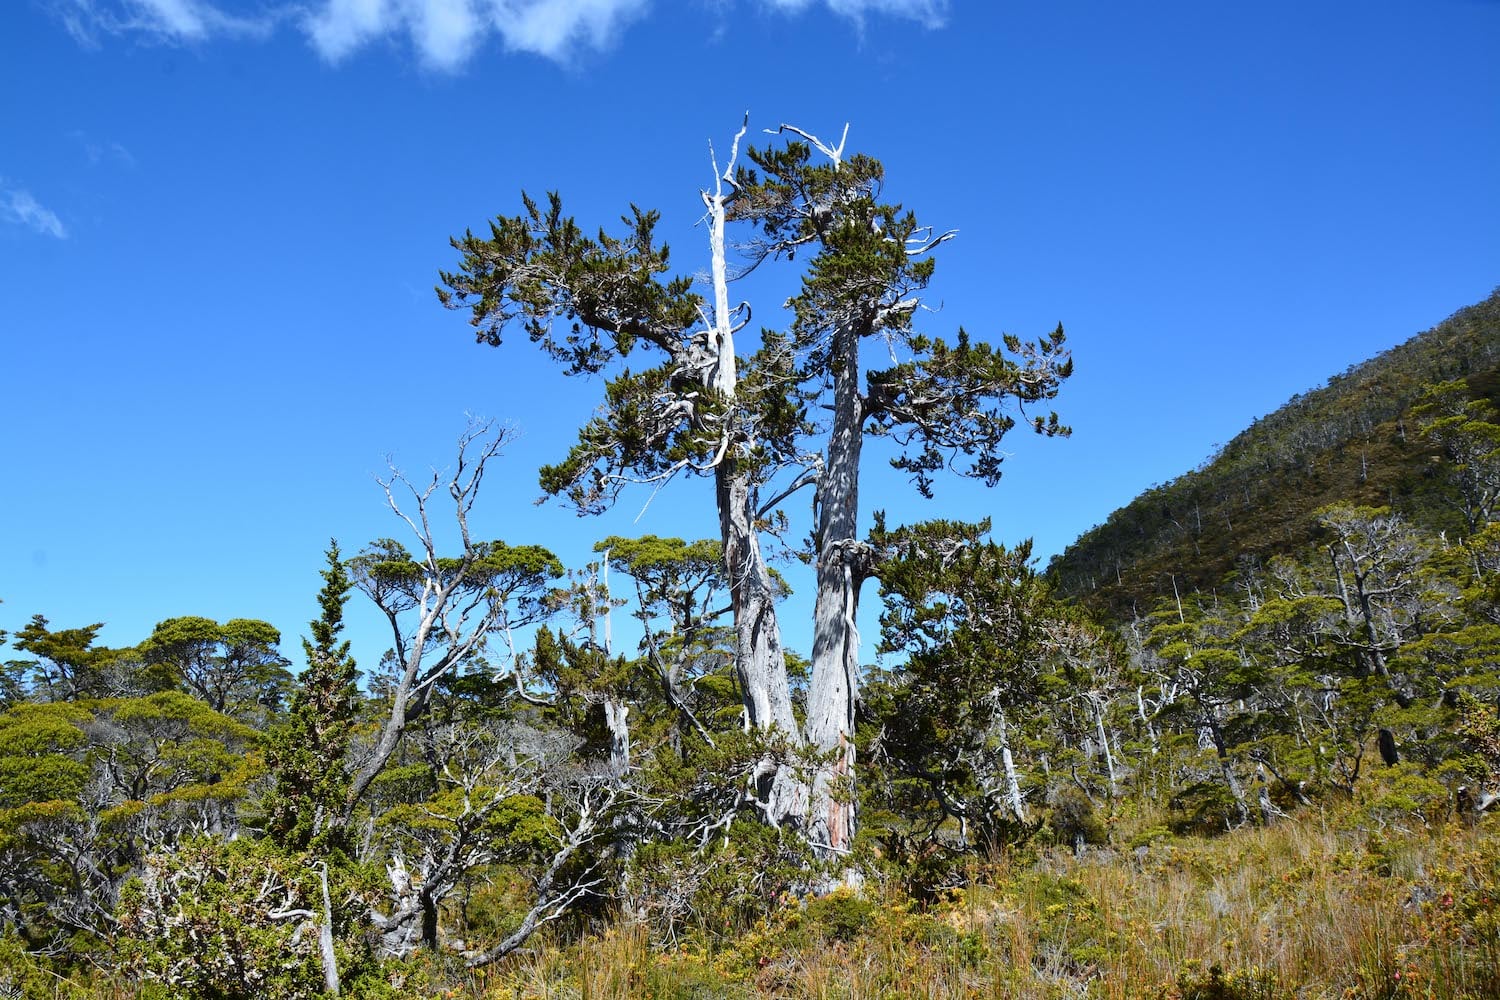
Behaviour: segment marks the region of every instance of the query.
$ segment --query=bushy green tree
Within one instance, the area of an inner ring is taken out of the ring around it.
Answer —
[[[174,685],[204,701],[211,709],[262,724],[281,711],[291,679],[287,660],[277,650],[282,635],[275,627],[261,620],[233,619],[223,623],[199,616],[182,616],[160,622],[139,649],[149,669],[164,683]]]
[[[1241,708],[1259,678],[1261,665],[1243,652],[1236,640],[1237,627],[1230,610],[1216,605],[1202,595],[1193,594],[1187,600],[1164,601],[1150,617],[1146,645],[1150,658],[1143,666],[1158,676],[1158,683],[1172,693],[1170,702],[1197,737],[1201,749],[1212,751],[1214,779],[1192,782],[1174,797],[1195,824],[1211,828],[1224,822],[1237,825],[1249,822],[1251,814],[1240,773],[1241,764],[1234,729],[1243,722]]]
[[[181,692],[167,691],[141,698],[17,705],[0,718],[0,861],[0,917],[34,946],[65,956],[73,945],[83,949],[114,935],[116,895],[122,883],[152,853],[191,835],[236,833],[239,806],[261,774],[256,732]]]
[[[1449,381],[1429,387],[1412,412],[1424,436],[1441,446],[1450,464],[1451,476],[1457,491],[1458,505],[1470,533],[1481,530],[1489,523],[1500,501],[1500,412],[1487,400],[1470,398],[1470,390],[1464,381]]]
[[[878,566],[883,600],[881,653],[903,657],[898,667],[868,689],[868,707],[879,733],[868,751],[874,764],[892,773],[877,778],[894,797],[883,807],[899,816],[899,825],[936,834],[946,821],[957,823],[965,845],[994,845],[1006,841],[1005,829],[1027,821],[1023,790],[1014,757],[1019,745],[1019,716],[1032,714],[1046,682],[1045,646],[1048,617],[1054,615],[1045,586],[1029,566],[1030,544],[1010,549],[984,538],[989,525],[935,521],[888,531],[878,516],[871,544],[887,556]]]
[[[13,701],[26,697],[50,701],[61,701],[142,693],[142,688],[155,689],[160,686],[141,676],[132,650],[118,650],[96,646],[97,634],[104,624],[96,623],[78,628],[52,630],[48,618],[38,614],[16,632],[13,643],[16,649],[30,656],[26,659],[10,661],[6,670],[8,698]]]

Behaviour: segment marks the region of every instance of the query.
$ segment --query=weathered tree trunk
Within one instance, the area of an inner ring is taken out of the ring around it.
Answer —
[[[1138,685],[1136,695],[1138,717],[1148,736],[1151,746],[1151,754],[1156,755],[1159,751],[1159,740],[1157,730],[1146,710],[1143,690],[1143,686]]]
[[[329,887],[327,863],[323,862],[320,868],[320,885],[323,910],[322,919],[319,924],[319,950],[325,978],[325,992],[333,996],[340,996],[340,979],[334,942],[333,911]]]
[[[1226,786],[1236,804],[1237,823],[1242,826],[1250,820],[1250,812],[1243,789],[1234,770],[1227,748],[1227,743],[1213,707],[1204,705],[1204,718]]]
[[[408,693],[412,683],[404,676],[393,695],[391,708],[368,760],[351,777],[350,786],[341,809],[333,819],[333,827],[344,827],[349,824],[360,800],[394,754],[412,720],[408,711]],[[415,668],[408,668],[407,675],[415,675]],[[418,637],[425,642],[425,634]]]
[[[1361,622],[1368,644],[1367,657],[1372,670],[1390,684],[1391,676],[1382,651],[1382,646],[1370,597],[1365,588],[1363,579],[1356,575],[1356,585]]]
[[[756,528],[758,495],[750,470],[733,449],[740,443],[731,439],[715,468],[716,499],[725,568],[729,581],[735,640],[735,663],[748,727],[761,732],[778,732],[794,746],[800,742],[791,699],[771,577],[760,546]],[[707,373],[707,386],[729,401],[735,398],[738,388],[733,326],[729,302],[725,236],[726,208],[734,193],[725,191],[726,183],[732,186],[739,141],[746,129],[742,127],[736,135],[724,173],[716,173],[714,193],[702,193],[710,218],[709,235],[714,310],[708,341],[715,362]],[[757,770],[756,793],[768,820],[775,825],[802,820],[807,800],[787,765],[768,760]]]
[[[606,726],[610,735],[610,772],[618,779],[623,777],[629,769],[631,758],[631,743],[628,722],[629,705],[610,696],[606,696],[603,703]]]
[[[1012,812],[1019,822],[1026,822],[1024,802],[1020,786],[1018,774],[1009,745],[1007,723],[1003,710],[998,713],[999,733],[1003,767],[1005,774],[1007,798]]]
[[[1102,695],[1090,692],[1089,701],[1094,715],[1097,732],[1105,762],[1108,781],[1109,798],[1114,799],[1117,795],[1117,780],[1113,754],[1108,733],[1105,724],[1105,701]]]
[[[817,485],[818,519],[815,537],[817,582],[811,679],[805,732],[809,746],[830,758],[818,766],[812,786],[808,828],[810,842],[835,854],[847,851],[856,828],[851,786],[854,780],[854,706],[857,695],[859,639],[855,619],[859,589],[866,571],[866,553],[856,538],[858,511],[858,469],[863,440],[864,404],[859,391],[858,329],[843,323],[835,331],[830,361],[834,375],[834,411],[826,461]]]
[[[748,478],[733,461],[725,461],[716,472],[725,567],[729,578],[735,641],[735,666],[749,728],[764,733],[778,732],[793,745],[801,743],[793,709],[771,578],[754,527],[754,494]],[[768,821],[778,826],[789,821],[799,823],[806,810],[806,797],[788,765],[767,760],[758,771],[755,789]]]
[[[412,953],[420,944],[423,937],[421,892],[418,879],[413,879],[403,857],[397,854],[387,866],[387,874],[390,885],[392,907],[390,915],[386,916],[372,910],[371,921],[381,933],[381,952],[386,955],[402,958]]]
[[[1269,794],[1269,781],[1263,765],[1258,768],[1258,785],[1257,802],[1263,825],[1269,826],[1274,824],[1277,820],[1287,818],[1287,814],[1273,803]]]

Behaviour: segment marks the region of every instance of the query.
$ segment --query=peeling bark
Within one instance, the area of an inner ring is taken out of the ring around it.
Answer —
[[[622,777],[629,770],[631,759],[631,741],[627,718],[630,710],[629,705],[610,696],[605,696],[603,703],[606,726],[610,734],[610,772],[617,778]]]

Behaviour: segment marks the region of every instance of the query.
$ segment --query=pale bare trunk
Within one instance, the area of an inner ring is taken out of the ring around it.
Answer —
[[[1142,685],[1138,686],[1136,694],[1138,718],[1146,731],[1150,741],[1152,754],[1156,755],[1159,751],[1159,742],[1157,730],[1146,710]]]
[[[853,711],[857,695],[859,639],[855,619],[860,584],[864,576],[863,551],[856,538],[858,511],[858,475],[864,414],[858,383],[858,331],[846,324],[835,331],[831,363],[834,369],[834,414],[826,461],[818,483],[817,566],[812,668],[805,733],[809,745],[827,758],[816,770],[809,813],[809,840],[832,853],[846,852],[855,831]]]
[[[1009,745],[1007,724],[1003,711],[998,714],[999,732],[1003,767],[1005,773],[1007,797],[1012,812],[1019,822],[1026,822],[1024,802],[1017,771]]]
[[[792,746],[800,743],[790,693],[775,604],[775,593],[756,530],[757,492],[752,476],[734,450],[736,442],[731,441],[715,468],[716,492],[725,570],[728,575],[736,643],[735,662],[748,728],[762,732],[778,731]],[[738,387],[732,311],[729,302],[725,234],[726,208],[734,193],[734,171],[739,142],[747,128],[743,125],[735,136],[726,166],[721,174],[715,161],[715,191],[702,193],[708,213],[713,313],[709,327],[709,346],[715,362],[707,374],[707,387],[733,401]],[[805,798],[788,766],[767,759],[757,770],[756,794],[767,818],[773,825],[799,821],[805,810]]]
[[[1103,752],[1108,780],[1109,795],[1112,800],[1117,795],[1116,776],[1114,760],[1108,733],[1105,726],[1105,701],[1101,695],[1091,695],[1089,700],[1094,712],[1097,733]]]
[[[329,886],[327,864],[323,863],[320,869],[320,882],[323,910],[323,918],[319,927],[319,947],[325,978],[325,992],[333,996],[340,995],[340,979],[334,942],[333,915]]]
[[[612,697],[606,696],[603,703],[606,726],[610,735],[610,771],[617,779],[623,777],[629,769],[631,758],[631,745],[629,728],[627,720],[629,705]]]
[[[735,662],[748,727],[759,732],[777,731],[794,745],[799,742],[770,574],[754,527],[755,500],[748,476],[739,470],[738,463],[729,458],[716,469],[718,502],[725,566],[728,574],[736,645]],[[757,779],[757,794],[772,824],[800,819],[806,804],[787,765],[764,762]]]

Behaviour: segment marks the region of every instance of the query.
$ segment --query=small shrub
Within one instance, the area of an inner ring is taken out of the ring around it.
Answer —
[[[1363,811],[1366,817],[1377,825],[1401,828],[1427,825],[1442,822],[1451,810],[1449,789],[1429,774],[1420,764],[1402,763],[1381,772],[1377,785],[1365,804]]]
[[[1126,847],[1133,850],[1142,847],[1148,847],[1160,840],[1172,837],[1172,831],[1163,825],[1153,825],[1141,830],[1130,837],[1126,843]]]
[[[1167,1000],[1275,1000],[1280,994],[1276,978],[1272,972],[1258,969],[1236,970],[1226,975],[1219,964],[1214,964],[1205,971],[1201,969],[1201,963],[1191,962],[1180,972],[1175,988],[1166,994]]]
[[[1097,815],[1092,802],[1081,790],[1066,785],[1054,795],[1050,822],[1058,843],[1076,848],[1082,844],[1101,844],[1107,842],[1107,832],[1103,823]]]
[[[860,932],[879,912],[875,903],[846,891],[838,891],[829,895],[810,900],[806,907],[807,920],[813,927],[818,929],[827,940],[849,942],[858,936]]]
[[[1169,825],[1174,833],[1185,834],[1213,835],[1224,833],[1233,825],[1238,813],[1238,805],[1229,791],[1222,784],[1206,781],[1194,783],[1181,789],[1169,801],[1170,816]]]

